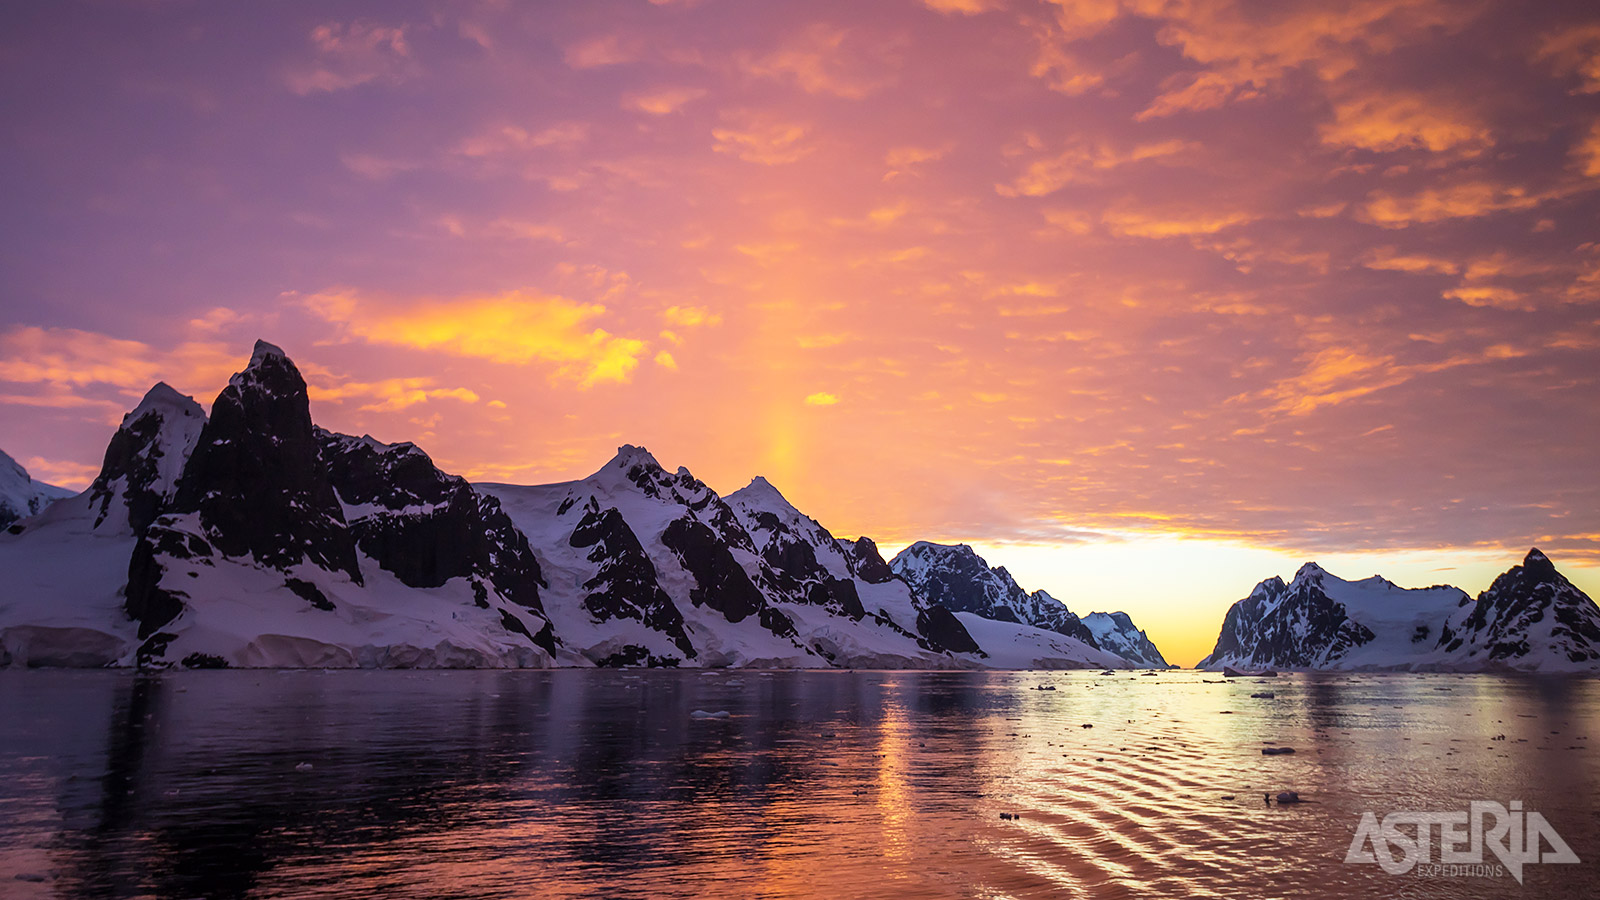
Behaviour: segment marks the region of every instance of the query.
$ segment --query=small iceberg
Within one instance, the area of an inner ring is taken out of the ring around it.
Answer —
[[[689,714],[692,719],[726,719],[730,717],[730,712],[726,710],[721,710],[713,712],[709,712],[701,709],[696,709]]]

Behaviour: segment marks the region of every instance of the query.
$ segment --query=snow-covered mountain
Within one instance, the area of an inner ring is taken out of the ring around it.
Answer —
[[[209,421],[192,401],[159,384],[117,430],[95,485],[0,538],[0,565],[19,574],[0,595],[0,657],[25,664],[244,666],[545,666],[565,658],[539,605],[539,566],[525,540],[493,502],[460,479],[440,474],[417,448],[323,433],[311,424],[304,380],[277,347],[259,342],[249,363],[216,398]]]
[[[1521,563],[1496,578],[1488,590],[1482,592],[1471,606],[1461,608],[1440,631],[1439,647],[1468,666],[1499,667],[1541,671],[1600,670],[1600,607],[1559,573],[1547,556],[1534,547]]]
[[[33,480],[26,469],[4,452],[0,450],[0,530],[21,518],[38,514],[55,501],[74,495],[72,491]]]
[[[956,612],[969,612],[988,619],[1024,624],[1056,632],[1094,645],[1093,635],[1067,607],[1044,591],[1027,593],[1003,566],[991,568],[968,544],[946,545],[922,541],[906,547],[890,563],[891,569],[927,599]]]
[[[93,486],[8,529],[0,538],[0,664],[198,666],[495,666],[606,665],[971,667],[985,664],[985,655],[952,612],[921,601],[890,572],[870,541],[840,542],[761,479],[724,500],[684,469],[669,474],[643,448],[627,447],[587,480],[539,487],[476,486],[439,470],[419,447],[338,434],[314,426],[300,371],[280,349],[264,342],[216,398],[209,419],[195,401],[158,384],[114,433]]]
[[[1153,668],[1166,668],[1170,666],[1144,631],[1138,628],[1127,613],[1120,612],[1093,612],[1080,619],[1093,635],[1098,646],[1140,667]]]
[[[1087,662],[1090,656],[1112,666],[1167,666],[1157,649],[1124,613],[1098,613],[1097,626],[1109,643],[1101,643],[1099,634],[1054,597],[1041,589],[1030,593],[1023,589],[1004,567],[992,567],[967,544],[947,545],[922,541],[904,548],[889,564],[890,569],[930,603],[955,611],[972,632],[970,615],[994,622],[1012,623],[1056,634],[1078,643],[1077,655]],[[1058,653],[1068,645],[1041,639],[1024,641],[1025,645],[1053,646]],[[984,627],[991,643],[1007,631]],[[978,643],[988,651],[989,645],[975,633]]]
[[[948,667],[975,664],[977,647],[952,615],[919,602],[903,582],[861,576],[861,565],[818,523],[798,511],[761,477],[724,499],[682,467],[670,474],[643,448],[626,446],[593,476],[574,482],[541,486],[479,485],[498,499],[543,555],[549,571],[547,602],[558,634],[585,657],[601,665],[744,665],[798,667]]]
[[[1312,562],[1302,566],[1289,584],[1276,577],[1259,583],[1249,597],[1234,604],[1227,613],[1215,648],[1198,668],[1263,667],[1302,669],[1433,669],[1456,670],[1509,669],[1546,671],[1600,669],[1600,608],[1567,581],[1539,551],[1532,550],[1523,564],[1502,575],[1474,602],[1464,591],[1448,585],[1406,590],[1376,575],[1359,581],[1340,580]]]

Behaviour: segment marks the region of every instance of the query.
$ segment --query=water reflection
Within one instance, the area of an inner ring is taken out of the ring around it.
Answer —
[[[1516,887],[1510,879],[1405,879],[1341,862],[1361,811],[1462,809],[1470,799],[1520,800],[1541,811],[1586,862],[1577,867],[1529,867],[1526,888],[1555,896],[1594,896],[1600,847],[1599,757],[1588,747],[1600,721],[1597,682],[1466,676],[1325,675],[1209,683],[1205,673],[1100,676],[1089,673],[425,672],[188,672],[163,675],[0,671],[0,895],[50,897],[692,897],[1351,896],[1496,897]],[[1297,789],[1313,803],[1279,809],[1260,798],[1279,789]],[[1296,748],[1294,755],[1261,756],[1268,742]],[[726,719],[692,719],[692,710],[729,711]]]

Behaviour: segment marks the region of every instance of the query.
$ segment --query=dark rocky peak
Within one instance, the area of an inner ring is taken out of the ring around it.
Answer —
[[[1293,579],[1295,583],[1320,583],[1321,579],[1328,574],[1317,562],[1307,562],[1298,569]]]
[[[162,382],[155,384],[133,410],[126,414],[107,446],[99,474],[89,489],[89,501],[96,514],[96,529],[109,522],[119,525],[125,520],[135,535],[142,535],[177,493],[179,479],[208,418],[198,403]]]
[[[517,605],[543,612],[539,589],[545,586],[542,571],[529,544],[494,497],[480,493],[463,478],[440,471],[425,452],[411,443],[387,445],[366,436],[359,438],[317,429],[319,452],[332,487],[343,503],[347,526],[362,551],[410,587],[439,587],[452,578],[471,578],[493,587],[498,594]],[[549,651],[554,643],[536,638]]]
[[[864,536],[852,541],[840,540],[840,546],[849,561],[856,576],[865,582],[875,584],[888,582],[896,577],[889,565],[883,558],[876,544],[869,538]]]
[[[456,491],[471,490],[463,478],[442,473],[425,452],[412,443],[384,444],[365,434],[359,438],[318,429],[317,434],[320,448],[340,498],[350,505],[374,504],[394,510],[412,506],[445,503]]]
[[[183,473],[172,508],[175,513],[198,512],[207,537],[225,556],[252,556],[265,567],[283,569],[304,562],[348,574],[355,583],[361,583],[354,539],[347,529],[340,503],[330,482],[310,416],[306,385],[295,364],[274,345],[258,341],[248,367],[234,376],[213,403],[211,418],[205,423]]]
[[[1529,577],[1542,581],[1550,581],[1561,577],[1549,558],[1537,548],[1531,548],[1520,566]]]
[[[1275,599],[1283,595],[1289,587],[1280,576],[1273,576],[1257,584],[1250,594],[1250,599],[1265,600]]]

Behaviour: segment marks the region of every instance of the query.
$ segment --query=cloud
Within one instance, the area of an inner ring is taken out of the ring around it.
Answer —
[[[644,49],[643,41],[616,34],[607,34],[589,38],[570,45],[564,52],[565,62],[573,69],[582,70],[613,66],[636,61],[642,58]]]
[[[714,326],[722,323],[722,316],[704,307],[674,305],[662,311],[661,316],[664,322],[674,327],[691,328],[705,326]]]
[[[582,143],[588,139],[590,127],[586,122],[568,121],[553,124],[534,132],[515,125],[500,126],[462,141],[455,151],[460,155],[474,158],[496,156],[516,152],[523,152],[550,147],[567,146]]]
[[[818,406],[830,406],[838,403],[839,399],[835,394],[827,392],[816,392],[805,396],[804,401],[805,405]]]
[[[1461,29],[1477,11],[1439,0],[1352,0],[1334,7],[1318,2],[1284,2],[1263,6],[1223,0],[1213,3],[1169,4],[1154,0],[1135,0],[1127,6],[1158,24],[1157,41],[1180,51],[1185,58],[1202,66],[1201,70],[1174,74],[1162,83],[1160,94],[1135,118],[1144,121],[1180,113],[1210,110],[1277,90],[1290,72],[1303,70],[1326,82],[1354,71],[1365,59],[1384,55],[1434,33]]]
[[[895,55],[893,48],[882,39],[856,40],[850,30],[818,23],[802,29],[785,45],[762,55],[743,54],[740,58],[740,69],[752,76],[791,82],[809,94],[827,94],[850,99],[860,99],[887,85],[891,79],[885,75],[869,76],[862,71],[864,59],[892,60]]]
[[[1457,300],[1470,306],[1506,309],[1530,309],[1526,296],[1518,291],[1506,287],[1490,285],[1470,285],[1447,290],[1442,293],[1444,298]]]
[[[437,388],[435,379],[428,377],[393,378],[372,382],[354,382],[336,378],[314,377],[321,374],[309,365],[304,369],[308,377],[308,397],[319,402],[341,402],[348,399],[370,398],[373,402],[360,406],[363,411],[393,411],[403,409],[435,399],[454,399],[466,403],[477,403],[481,399],[477,393],[467,388]]]
[[[1572,154],[1578,165],[1579,171],[1587,177],[1600,179],[1600,121],[1596,121],[1574,147]]]
[[[1543,37],[1533,58],[1534,62],[1547,64],[1559,76],[1576,78],[1578,82],[1575,93],[1600,93],[1600,23],[1592,22],[1579,25],[1568,25]]]
[[[607,312],[602,305],[521,292],[440,300],[427,299],[400,303],[381,302],[352,291],[310,295],[301,302],[308,310],[359,338],[374,343],[437,351],[512,365],[540,364],[552,367],[552,379],[573,382],[583,389],[606,382],[627,383],[647,348],[643,340],[618,336],[592,324]]]
[[[1004,7],[1004,0],[923,0],[924,5],[931,10],[948,15],[954,14],[972,16]]]
[[[63,460],[52,460],[37,456],[33,456],[23,461],[23,465],[34,480],[61,487],[80,490],[85,489],[99,474],[100,466]]]
[[[885,155],[885,164],[888,170],[883,177],[883,181],[889,181],[898,177],[914,174],[923,164],[941,159],[949,152],[949,145],[934,147],[903,146],[890,149]]]
[[[180,389],[223,382],[234,372],[238,361],[236,352],[222,341],[186,341],[165,352],[143,342],[77,329],[16,326],[0,335],[0,381],[37,385],[65,394],[77,394],[80,389],[96,386],[110,386],[136,396],[156,383],[164,379]]]
[[[1547,199],[1547,195],[1532,192],[1518,185],[1505,185],[1483,180],[1476,180],[1421,190],[1412,194],[1396,194],[1380,189],[1369,194],[1360,215],[1363,220],[1386,228],[1399,228],[1454,219],[1479,217],[1502,211],[1531,209]]]
[[[703,88],[683,87],[662,87],[626,95],[623,100],[623,107],[629,110],[654,115],[667,115],[678,111],[691,102],[706,95],[707,91]]]
[[[1184,237],[1214,234],[1255,220],[1257,216],[1241,211],[1155,213],[1129,209],[1107,211],[1102,217],[1103,224],[1113,233],[1121,236],[1151,238]]]
[[[1196,143],[1175,139],[1166,141],[1132,145],[1125,149],[1119,149],[1104,142],[1075,141],[1058,154],[1033,161],[1009,184],[997,185],[995,190],[1003,196],[1046,196],[1072,183],[1097,183],[1108,172],[1132,164],[1149,160],[1160,160],[1195,152],[1200,148]]]
[[[815,148],[805,142],[810,130],[808,125],[780,120],[765,114],[751,111],[736,111],[723,114],[724,124],[712,130],[714,151],[734,156],[742,160],[767,165],[781,165],[795,162],[812,153]]]
[[[375,82],[398,83],[416,72],[406,34],[406,26],[390,27],[363,21],[348,23],[330,23],[317,26],[310,32],[309,39],[316,52],[314,60],[290,69],[285,78],[291,91],[301,96],[339,91]]]
[[[1461,267],[1453,261],[1423,254],[1401,254],[1392,246],[1375,248],[1367,253],[1360,264],[1368,269],[1394,271],[1416,274],[1457,274]]]
[[[1474,152],[1492,143],[1490,130],[1464,110],[1451,109],[1446,101],[1416,92],[1387,90],[1374,92],[1335,103],[1333,120],[1318,128],[1319,139],[1326,145],[1384,152],[1409,149],[1421,149],[1438,152],[1459,148]]]

